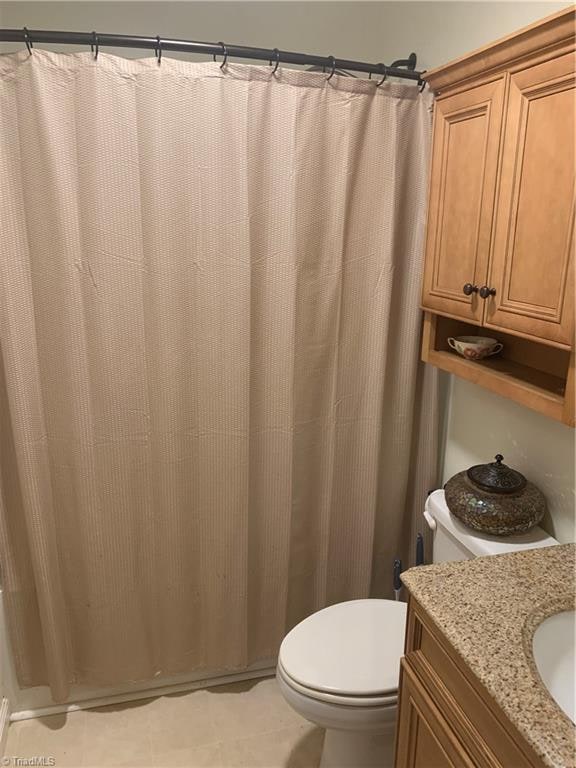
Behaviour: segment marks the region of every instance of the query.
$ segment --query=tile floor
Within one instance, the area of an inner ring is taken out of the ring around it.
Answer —
[[[298,716],[284,701],[274,679],[260,679],[124,704],[12,723],[9,729],[5,756],[24,758],[43,756],[55,758],[55,768],[110,768],[120,766],[144,768],[169,768],[176,765],[191,768],[317,768],[323,740],[323,732]],[[1,765],[17,765],[14,760]]]

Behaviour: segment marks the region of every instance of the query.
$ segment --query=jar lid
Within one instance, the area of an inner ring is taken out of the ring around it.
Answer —
[[[467,477],[476,485],[487,492],[503,494],[518,492],[522,490],[527,484],[526,478],[519,472],[503,464],[503,456],[498,453],[495,457],[495,462],[485,464],[475,465],[467,470]]]

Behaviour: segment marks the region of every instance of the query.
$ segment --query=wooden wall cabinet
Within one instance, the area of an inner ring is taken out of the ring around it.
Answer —
[[[492,224],[505,86],[504,78],[500,77],[496,81],[436,100],[435,115],[423,300],[425,308],[481,324],[485,306],[476,293],[465,293],[464,285],[473,287],[487,283]]]
[[[522,335],[568,347],[572,346],[574,289],[573,276],[574,190],[575,180],[575,58],[572,53],[510,74],[493,244],[488,279],[489,286],[494,288],[496,294],[485,302],[484,326],[505,331],[515,331]]]
[[[405,655],[401,663],[399,713],[397,722],[395,768],[543,768],[543,762],[487,692],[474,677],[415,600],[411,597],[409,605]]]
[[[554,347],[570,356],[574,343],[574,257],[576,66],[575,8],[571,8],[425,75],[436,97],[422,306],[429,313],[469,323],[471,333],[496,337],[504,343],[503,359],[507,358],[511,338],[520,337],[536,344],[523,366],[538,371],[534,378],[539,382],[546,363],[539,362],[539,347]],[[516,398],[510,386],[501,391],[498,376],[489,385],[487,373],[477,382],[573,426],[572,361],[549,372],[563,381],[556,408],[540,407],[536,386],[529,398]],[[441,364],[448,358],[434,359],[444,340],[426,336],[423,359],[474,381],[473,372]],[[521,380],[529,382],[530,377],[524,369]],[[543,351],[543,362],[550,356]]]

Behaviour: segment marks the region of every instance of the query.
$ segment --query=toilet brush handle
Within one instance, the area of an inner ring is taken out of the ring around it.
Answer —
[[[423,535],[418,532],[416,540],[416,563],[415,561],[416,566],[424,565],[424,544]]]
[[[402,586],[400,578],[400,574],[402,569],[402,564],[400,559],[395,559],[393,567],[393,584],[395,600],[398,601],[400,598],[400,593]]]

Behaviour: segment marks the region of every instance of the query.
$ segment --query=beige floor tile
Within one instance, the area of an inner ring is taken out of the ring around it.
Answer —
[[[222,744],[222,768],[316,768],[319,764],[324,736],[322,729],[302,725],[262,734],[249,738],[226,742]]]
[[[55,757],[57,768],[175,768],[179,766],[190,768],[316,768],[320,755],[323,735],[289,708],[280,693],[275,680],[271,678],[217,687],[208,690],[164,696],[140,701],[13,723],[9,730],[6,755],[22,757]]]
[[[223,762],[220,743],[216,743],[197,748],[168,750],[158,755],[155,755],[155,768],[222,768]]]
[[[149,740],[145,734],[138,734],[128,731],[115,731],[106,736],[98,735],[89,738],[83,758],[82,768],[116,768],[120,766],[129,766],[133,768],[151,768],[154,764],[153,756]]]
[[[197,690],[193,691],[160,696],[150,701],[148,711],[155,717],[159,712],[163,713],[172,713],[176,714],[181,711],[190,711],[196,708],[202,708],[207,706],[209,698],[209,694],[207,690]]]
[[[20,723],[16,722],[9,725],[4,755],[8,756],[17,755],[18,744],[19,738],[18,738],[20,730],[19,729],[19,724]]]
[[[58,766],[80,768],[84,751],[85,729],[85,713],[80,711],[71,713],[21,721],[11,724],[17,738],[16,751],[16,756],[26,759],[33,757],[41,757],[54,758]],[[10,756],[7,750],[5,755]]]
[[[86,711],[85,744],[82,767],[87,768],[115,768],[119,766],[138,768],[147,768],[153,766],[153,757],[149,732],[150,718],[148,713],[152,699],[120,705],[100,708]]]
[[[248,681],[209,689],[209,704],[219,740],[228,741],[305,724],[306,722],[290,708],[281,695],[275,679],[271,678],[257,681]]]
[[[154,702],[150,710],[149,733],[153,752],[156,758],[169,752],[194,749],[215,743],[219,740],[213,717],[209,705],[209,698],[206,691],[188,693],[161,697]]]
[[[91,728],[104,729],[116,729],[123,728],[135,725],[141,725],[149,722],[149,714],[155,703],[155,699],[149,698],[95,708],[85,710],[86,720],[86,725],[88,732]]]

